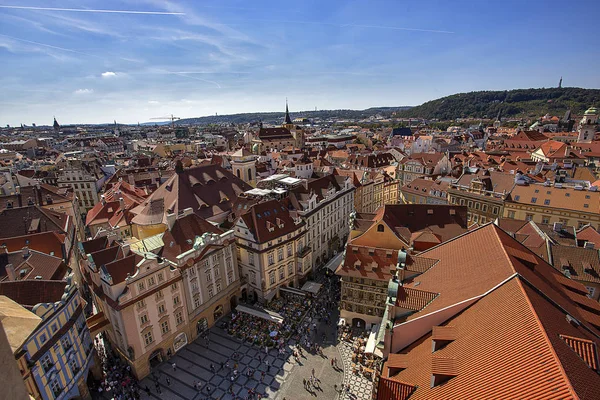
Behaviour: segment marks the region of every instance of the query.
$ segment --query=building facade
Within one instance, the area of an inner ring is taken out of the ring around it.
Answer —
[[[31,285],[30,290],[56,294],[56,301],[35,304],[30,310],[42,319],[41,323],[24,343],[17,359],[19,368],[22,372],[28,392],[36,399],[52,399],[91,398],[86,381],[91,368],[94,364],[94,351],[93,342],[88,329],[83,311],[85,303],[80,296],[77,286],[70,277],[65,281],[31,281],[13,282],[9,285],[22,286]]]
[[[307,240],[307,226],[297,213],[292,214],[284,204],[277,200],[269,200],[254,205],[235,222],[235,232],[240,270],[247,284],[247,293],[243,292],[242,297],[246,295],[252,300],[268,301],[277,296],[281,287],[292,287],[299,288],[313,270],[312,257],[312,249]]]

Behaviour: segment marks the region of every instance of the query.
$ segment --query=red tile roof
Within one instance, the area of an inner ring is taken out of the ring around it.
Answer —
[[[16,281],[0,282],[0,295],[4,295],[26,308],[30,309],[37,304],[42,303],[53,303],[59,301],[64,293],[65,289],[67,285],[66,281],[58,280],[27,280],[23,281]]]

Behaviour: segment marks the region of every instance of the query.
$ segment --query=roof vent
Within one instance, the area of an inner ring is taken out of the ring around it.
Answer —
[[[593,242],[587,241],[586,243],[585,241],[584,248],[589,249],[594,249],[595,245]]]
[[[34,277],[36,278],[34,279],[38,280],[42,280],[42,276],[39,275]]]
[[[433,215],[434,212],[433,209],[428,209],[427,212],[428,215]]]
[[[580,325],[579,321],[570,315],[568,314],[567,313],[566,318],[567,322],[571,324],[571,325],[575,327],[579,327]]]

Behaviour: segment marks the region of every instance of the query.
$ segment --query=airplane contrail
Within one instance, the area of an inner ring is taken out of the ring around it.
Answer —
[[[74,53],[91,57],[99,58],[101,59],[103,58],[96,55],[95,55],[71,49],[55,46],[38,42],[23,39],[3,34],[0,34],[0,36],[8,38],[14,40],[26,43],[45,47],[63,51]]]
[[[66,8],[43,7],[27,6],[5,5],[0,5],[0,8],[7,9],[20,9],[24,10],[47,11],[77,12],[98,13],[130,14],[155,15],[186,15],[182,12],[173,12],[151,11],[123,10],[95,9],[88,9]]]
[[[342,28],[350,27],[372,29],[395,30],[407,31],[422,32],[434,33],[443,34],[456,34],[452,31],[429,29],[413,28],[404,27],[400,27],[381,25],[373,25],[351,24],[353,23],[343,24],[330,22],[312,21],[288,20],[257,19],[252,19],[253,21],[264,22],[276,22],[292,24],[322,25],[328,26],[332,26]]]

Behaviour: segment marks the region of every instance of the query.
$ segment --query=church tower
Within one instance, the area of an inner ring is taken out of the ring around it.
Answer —
[[[301,149],[304,147],[304,134],[302,129],[297,129],[290,116],[289,111],[288,103],[286,98],[286,111],[285,116],[284,123],[282,127],[287,129],[292,135],[294,139],[294,147]]]
[[[288,129],[291,133],[294,128],[294,124],[292,122],[289,112],[288,104],[286,98],[286,109],[284,122],[285,123],[281,126],[287,129]]]
[[[589,143],[593,141],[595,137],[596,129],[598,125],[598,110],[594,107],[590,107],[584,114],[579,124],[578,131],[578,143]]]

